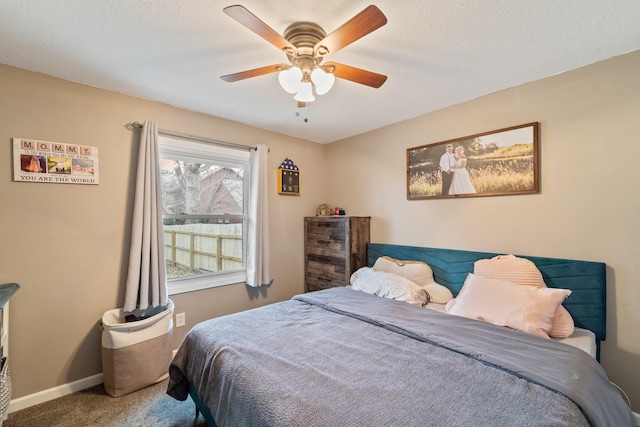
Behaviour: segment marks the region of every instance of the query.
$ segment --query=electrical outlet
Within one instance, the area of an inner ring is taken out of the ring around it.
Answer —
[[[176,316],[176,327],[184,327],[186,322],[186,320],[185,313],[183,312],[181,313],[177,313]]]

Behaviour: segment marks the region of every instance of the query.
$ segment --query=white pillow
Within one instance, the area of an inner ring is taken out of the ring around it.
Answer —
[[[432,269],[428,264],[420,261],[404,260],[399,260],[386,256],[377,258],[372,270],[392,273],[407,278],[416,284],[423,287],[427,291],[430,296],[430,302],[440,304],[445,304],[453,298],[451,291],[446,287],[435,282]]]
[[[423,286],[435,283],[433,276],[433,271],[429,265],[420,261],[411,261],[399,260],[386,256],[377,258],[372,270],[378,271],[382,271],[395,274],[407,278],[418,285]]]
[[[426,305],[429,301],[429,295],[427,291],[410,280],[404,277],[395,274],[382,271],[376,271],[367,267],[362,267],[355,272],[351,277],[351,288],[386,298],[407,302],[415,305],[422,306]]]
[[[446,311],[453,314],[490,323],[501,326],[505,326],[535,335],[544,338],[549,338],[548,334],[551,329],[552,321],[559,307],[564,299],[571,294],[571,290],[526,286],[515,286],[511,283],[479,276],[469,273],[458,296],[446,305]]]
[[[498,279],[516,284],[523,285],[547,288],[540,272],[532,261],[512,255],[501,255],[492,258],[479,260],[474,263],[474,274],[487,278]],[[553,320],[551,329],[549,335],[555,338],[565,338],[571,335],[574,330],[574,322],[570,314],[565,307],[560,306]]]
[[[445,304],[453,299],[452,292],[446,287],[435,282],[421,287],[426,290],[430,296],[430,303]]]

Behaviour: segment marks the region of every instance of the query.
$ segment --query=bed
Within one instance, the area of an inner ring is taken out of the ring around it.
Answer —
[[[592,354],[575,346],[507,328],[344,287],[293,296],[291,300],[210,320],[195,326],[186,336],[172,362],[167,393],[180,401],[191,397],[209,425],[214,426],[501,426],[532,425],[577,426],[636,426],[634,416],[597,361],[600,341],[606,339],[606,271],[603,263],[522,256],[536,265],[548,287],[572,290],[563,305],[572,316],[577,330],[588,331],[596,346]],[[368,268],[382,257],[425,262],[431,267],[435,281],[457,296],[474,270],[474,262],[501,254],[381,244],[368,244]]]

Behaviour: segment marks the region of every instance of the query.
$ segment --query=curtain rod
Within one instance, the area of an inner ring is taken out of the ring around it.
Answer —
[[[238,149],[249,150],[256,150],[258,147],[227,142],[181,133],[166,130],[158,129],[158,133],[166,136],[170,136],[196,141],[208,143],[218,145],[225,146]],[[125,127],[131,131],[143,128],[143,124],[136,121],[135,122],[126,124]]]

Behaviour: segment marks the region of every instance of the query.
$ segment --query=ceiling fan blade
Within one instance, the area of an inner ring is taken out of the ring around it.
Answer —
[[[316,53],[322,48],[326,49],[328,53],[334,53],[357,40],[379,28],[387,23],[387,17],[374,5],[370,5],[315,45],[314,50]]]
[[[276,64],[272,65],[231,74],[221,76],[221,79],[227,82],[233,82],[245,79],[259,76],[271,73],[277,72],[290,67],[290,65],[284,64]]]
[[[333,73],[336,77],[358,83],[375,88],[379,88],[387,80],[387,76],[380,74],[338,63],[332,62],[328,62],[322,66],[328,69],[333,68]]]
[[[234,5],[223,8],[223,12],[258,35],[282,51],[286,49],[296,53],[296,48],[281,35],[274,30],[241,5]]]

